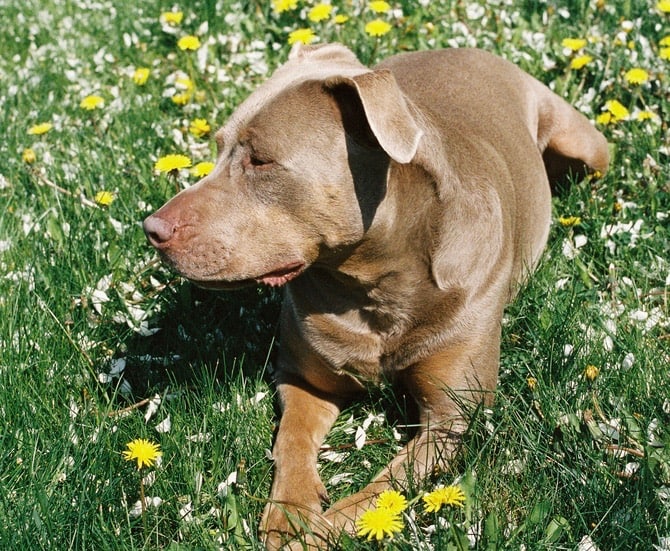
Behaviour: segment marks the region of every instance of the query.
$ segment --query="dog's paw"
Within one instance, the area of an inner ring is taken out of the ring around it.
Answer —
[[[330,533],[329,525],[320,512],[309,511],[291,506],[268,505],[265,510],[259,534],[265,546],[268,551],[302,549],[323,549]]]
[[[321,503],[328,501],[328,496],[325,488],[319,479],[311,495],[311,499],[306,499],[303,487],[299,485],[290,492],[274,492],[264,510],[259,530],[259,534],[267,549],[271,551],[282,549],[319,549],[323,547],[330,531],[327,521],[323,518]]]

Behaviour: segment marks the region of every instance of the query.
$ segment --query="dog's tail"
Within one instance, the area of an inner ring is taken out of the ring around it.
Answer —
[[[606,173],[610,160],[609,147],[606,139],[593,125],[588,119],[560,97],[537,81],[536,97],[538,101],[538,117],[537,142],[542,153],[545,167],[553,190],[570,177],[580,178],[589,175],[601,176]]]

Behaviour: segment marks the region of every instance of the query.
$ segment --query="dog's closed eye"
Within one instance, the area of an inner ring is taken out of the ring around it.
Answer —
[[[254,152],[251,152],[246,154],[242,160],[242,164],[245,171],[248,170],[267,170],[271,168],[275,165],[274,161],[260,156]]]

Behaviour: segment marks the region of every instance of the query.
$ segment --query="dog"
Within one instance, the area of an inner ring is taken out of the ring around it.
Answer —
[[[149,241],[175,270],[199,286],[222,290],[257,284],[285,287],[280,321],[281,343],[274,377],[282,413],[273,448],[275,475],[259,531],[268,549],[307,544],[316,548],[343,531],[355,532],[355,521],[381,492],[392,487],[403,488],[448,465],[468,425],[468,412],[478,404],[490,404],[497,384],[503,311],[540,259],[548,237],[551,217],[551,186],[565,177],[607,172],[609,158],[607,141],[580,113],[538,81],[509,62],[481,50],[459,49],[405,53],[390,57],[372,69],[361,64],[350,50],[339,44],[295,47],[286,63],[244,101],[217,134],[218,155],[214,170],[199,183],[179,193],[143,223]],[[420,430],[366,488],[323,510],[329,496],[317,472],[317,453],[342,407],[382,380],[401,384],[416,401]]]

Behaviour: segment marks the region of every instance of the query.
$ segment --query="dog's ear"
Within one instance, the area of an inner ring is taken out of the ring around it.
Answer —
[[[346,130],[363,143],[374,141],[395,161],[402,164],[409,163],[415,157],[423,133],[413,116],[408,105],[391,72],[387,70],[378,70],[364,73],[353,77],[334,77],[326,80],[324,86],[337,100],[345,118],[358,117],[357,124],[352,124]],[[361,127],[362,122],[368,123]]]

